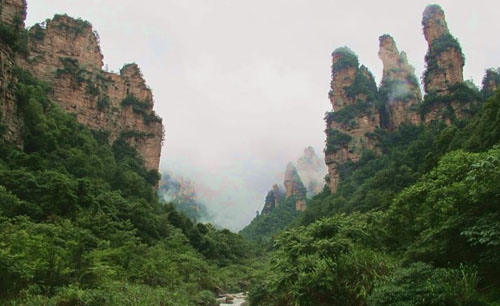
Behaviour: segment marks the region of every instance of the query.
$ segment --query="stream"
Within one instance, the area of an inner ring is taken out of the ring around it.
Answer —
[[[248,304],[246,303],[245,302],[246,298],[246,294],[244,293],[236,293],[234,294],[225,294],[224,297],[218,299],[220,303],[220,306],[244,306]]]

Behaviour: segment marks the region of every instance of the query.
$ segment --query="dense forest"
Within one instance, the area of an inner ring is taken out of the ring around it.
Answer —
[[[307,209],[293,220],[279,218],[279,209],[258,218],[241,233],[262,243],[267,248],[272,248],[267,265],[251,288],[250,300],[253,305],[497,305],[500,298],[500,239],[500,225],[498,183],[500,172],[500,97],[498,93],[485,101],[475,117],[446,126],[440,122],[426,127],[405,125],[392,134],[378,134],[384,155],[379,156],[367,151],[359,162],[346,164],[342,172],[343,180],[337,193],[331,195],[327,189],[309,202]],[[258,228],[270,228],[266,233],[260,233]],[[275,228],[286,229],[276,236]]]

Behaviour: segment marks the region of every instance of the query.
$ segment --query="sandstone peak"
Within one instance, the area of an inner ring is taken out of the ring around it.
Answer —
[[[28,43],[30,56],[18,55],[17,64],[38,78],[49,82],[54,89],[51,99],[64,110],[74,114],[78,122],[93,130],[104,132],[109,136],[107,140],[111,144],[118,139],[122,139],[135,148],[145,161],[145,168],[158,171],[163,135],[162,119],[153,112],[154,101],[151,89],[147,85],[137,64],[127,64],[121,70],[119,75],[102,70],[103,60],[99,44],[99,38],[89,22],[64,15],[55,15],[52,19],[31,28]]]
[[[500,89],[500,68],[490,68],[488,69],[487,69],[482,81],[482,90],[481,90],[484,97],[487,98],[493,95],[496,91]]]
[[[406,53],[398,50],[395,40],[389,35],[385,34],[379,38],[380,44],[380,48],[378,54],[383,63],[383,74],[381,83],[379,96],[383,101],[387,103],[387,113],[388,115],[387,122],[384,122],[384,126],[393,130],[400,126],[403,123],[411,123],[415,124],[419,123],[419,116],[413,106],[421,102],[421,93],[417,78],[414,73],[414,68],[408,62]]]
[[[428,44],[428,51],[425,58],[426,64],[426,70],[424,74],[424,84],[426,93],[431,93],[439,95],[446,95],[450,94],[450,87],[456,84],[463,82],[463,68],[465,61],[460,44],[457,39],[452,36],[448,29],[443,10],[438,5],[431,5],[426,8],[424,12],[422,21],[424,34]]]
[[[297,170],[300,177],[302,181],[306,188],[308,197],[311,197],[318,193],[322,191],[323,187],[323,179],[326,173],[326,168],[323,162],[316,154],[313,147],[309,146],[304,149],[304,154],[297,161]]]
[[[407,74],[414,71],[413,67],[411,67],[408,63],[407,57],[405,52],[399,52],[395,41],[392,36],[385,34],[379,37],[379,50],[378,54],[383,63],[383,79],[392,77],[392,74],[399,72],[403,70],[405,74]]]
[[[445,13],[439,5],[434,4],[432,5],[428,5],[425,9],[423,13],[423,17],[422,22],[424,33],[425,38],[430,45],[436,38],[438,38],[444,34],[449,32],[447,24],[445,18]]]
[[[56,15],[51,19],[47,19],[45,23],[39,24],[30,29],[31,36],[36,38],[30,40],[32,47],[40,52],[45,52],[53,57],[53,63],[61,67],[61,63],[57,63],[59,58],[71,58],[78,61],[79,65],[88,69],[95,69],[100,70],[103,66],[103,56],[100,49],[98,33],[94,31],[90,22],[74,18],[67,15]]]
[[[305,198],[306,196],[306,190],[302,181],[299,175],[295,166],[291,162],[287,164],[285,174],[285,178],[284,182],[285,188],[285,193],[286,199],[292,196],[296,196],[296,210],[301,211],[305,210],[306,204]]]

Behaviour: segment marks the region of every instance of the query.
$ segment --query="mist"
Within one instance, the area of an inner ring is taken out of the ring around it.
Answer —
[[[163,1],[99,0],[28,0],[27,25],[32,25],[58,13],[64,13],[90,21],[100,36],[104,62],[110,70],[118,71],[124,63],[138,62],[155,98],[155,110],[164,119],[165,137],[160,169],[191,180],[200,201],[204,203],[217,224],[236,231],[246,225],[262,208],[267,191],[276,183],[282,185],[286,163],[297,160],[306,146],[312,146],[321,159],[325,140],[323,119],[325,111],[331,110],[328,95],[330,78],[331,52],[339,46],[348,46],[359,55],[360,63],[367,65],[379,83],[382,72],[382,64],[378,57],[378,37],[385,33],[393,35],[400,50],[405,51],[418,76],[422,75],[427,47],[421,28],[422,12],[429,1],[407,1],[259,0],[169,0]],[[497,13],[500,8],[499,1],[474,1],[435,1],[444,8],[451,33],[459,39],[466,58],[464,77],[480,84],[486,68],[500,66],[500,46],[493,35],[489,41],[477,33],[500,33]]]

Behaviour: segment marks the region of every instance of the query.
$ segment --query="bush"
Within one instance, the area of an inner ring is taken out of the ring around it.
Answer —
[[[478,282],[477,272],[470,267],[462,266],[458,269],[454,269],[434,268],[428,264],[420,263],[414,263],[408,267],[403,269],[399,269],[393,274],[383,279],[376,282],[375,287],[368,300],[368,305],[421,306],[460,305],[485,305],[478,300],[478,294],[475,289]]]
[[[347,47],[340,47],[335,50],[332,54],[332,56],[338,55],[342,55],[341,56],[337,61],[337,62],[332,65],[332,72],[337,71],[339,71],[346,68],[353,68],[357,69],[359,67],[359,63],[357,55],[350,49]]]
[[[327,136],[325,154],[331,154],[336,152],[345,146],[352,140],[351,136],[338,130],[339,129],[328,128],[327,132]]]

